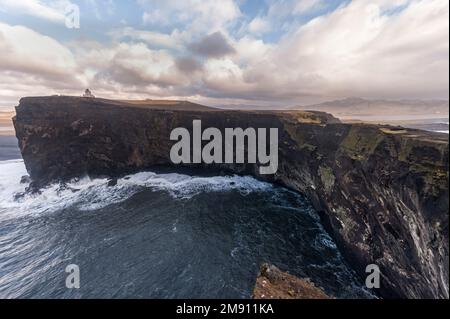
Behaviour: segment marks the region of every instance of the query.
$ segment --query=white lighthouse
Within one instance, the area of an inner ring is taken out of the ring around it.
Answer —
[[[91,92],[89,89],[86,89],[83,95],[83,97],[88,98],[95,98],[95,97]]]

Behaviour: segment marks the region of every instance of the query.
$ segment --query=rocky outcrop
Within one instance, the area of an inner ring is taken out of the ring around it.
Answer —
[[[278,112],[257,112],[223,111],[183,102],[134,103],[66,97],[47,97],[43,98],[23,98],[16,110],[15,126],[20,148],[34,187],[38,188],[55,181],[62,181],[85,174],[115,176],[160,165],[173,166],[169,156],[172,143],[169,139],[171,129],[178,127],[192,128],[192,119],[201,119],[203,127],[216,127],[223,131],[227,127],[279,128],[279,168],[277,174],[260,176],[257,165],[208,165],[198,164],[190,167],[213,169],[216,174],[234,173],[248,174],[280,184],[307,195],[320,214],[324,224],[333,236],[349,264],[364,278],[367,264],[377,264],[382,272],[381,287],[378,292],[382,297],[423,298],[448,298],[448,194],[448,135],[386,126],[358,124],[344,124],[326,113],[298,111]]]
[[[300,279],[288,273],[283,272],[273,265],[263,264],[258,275],[253,293],[253,299],[333,299],[325,293],[321,288],[317,287],[308,279]]]

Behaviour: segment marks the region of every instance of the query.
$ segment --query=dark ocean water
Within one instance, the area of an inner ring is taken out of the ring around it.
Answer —
[[[4,136],[0,135],[0,161],[21,158],[20,150],[19,149],[17,143],[18,145],[17,138],[14,136]]]
[[[250,177],[198,177],[179,174],[159,174],[143,172],[120,179],[116,187],[107,187],[108,180],[83,178],[65,186],[53,185],[36,195],[28,195],[14,200],[14,195],[23,191],[27,185],[19,182],[26,173],[22,159],[11,159],[9,147],[0,149],[6,159],[0,162],[0,298],[250,298],[260,264],[267,261],[295,275],[311,278],[314,283],[336,297],[370,297],[354,274],[344,262],[333,241],[323,229],[315,212],[303,197],[283,188],[258,181]],[[79,265],[81,289],[76,290],[65,288],[66,268],[70,264]]]

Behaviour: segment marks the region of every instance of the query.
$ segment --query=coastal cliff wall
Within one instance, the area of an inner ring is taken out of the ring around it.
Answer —
[[[216,110],[187,103],[173,107],[169,105],[154,106],[136,105],[123,102],[71,97],[45,97],[41,98],[23,98],[17,108],[14,123],[21,151],[34,188],[84,175],[113,177],[158,166],[174,167],[169,157],[173,142],[169,138],[171,130],[177,127],[192,128],[193,119],[201,119],[203,128],[216,127],[222,131],[227,127],[279,128],[279,169],[275,175],[259,175],[258,166],[253,164],[227,164],[213,165],[193,164],[189,167],[213,169],[217,174],[248,174],[283,185],[308,196],[320,214],[324,224],[336,241],[349,264],[364,278],[366,265],[373,264],[379,265],[382,276],[379,294],[384,297],[419,298],[448,298],[449,259],[448,254],[448,135],[383,126],[358,124],[344,124],[326,113],[297,111],[283,112],[248,112]]]

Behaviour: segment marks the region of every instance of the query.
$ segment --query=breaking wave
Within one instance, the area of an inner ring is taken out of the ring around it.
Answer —
[[[152,172],[142,172],[126,176],[117,180],[117,184],[113,187],[108,186],[109,180],[105,178],[92,179],[88,177],[73,180],[65,184],[53,184],[34,194],[24,192],[29,184],[20,182],[22,177],[27,175],[23,160],[0,161],[0,209],[14,210],[14,217],[18,217],[16,209],[20,208],[22,212],[28,214],[32,213],[36,214],[55,211],[68,207],[75,207],[82,211],[100,209],[112,204],[124,201],[145,188],[155,192],[160,191],[165,191],[175,199],[189,199],[201,193],[236,190],[244,196],[250,193],[270,190],[273,186],[268,183],[260,181],[248,176],[225,176],[205,177],[191,176],[177,173],[159,174]]]

